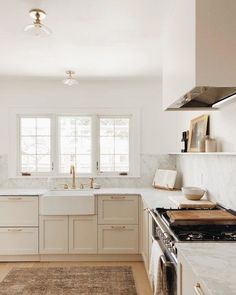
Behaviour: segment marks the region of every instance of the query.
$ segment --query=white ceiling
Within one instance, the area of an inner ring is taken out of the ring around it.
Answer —
[[[159,76],[161,72],[161,36],[164,12],[166,7],[166,0],[49,0],[0,0],[1,21],[0,32],[1,39],[0,48],[0,76],[41,77],[63,77],[65,69],[74,69],[80,77],[104,78],[125,77]],[[47,18],[42,22],[52,29],[53,33],[50,37],[40,38],[29,36],[23,32],[24,26],[32,22],[27,12],[33,8],[40,8],[46,10]]]

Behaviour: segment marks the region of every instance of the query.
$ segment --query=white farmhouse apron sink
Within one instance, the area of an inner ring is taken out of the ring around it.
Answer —
[[[91,215],[95,214],[95,198],[92,192],[87,191],[71,190],[52,190],[43,195],[39,199],[39,209],[40,215]]]

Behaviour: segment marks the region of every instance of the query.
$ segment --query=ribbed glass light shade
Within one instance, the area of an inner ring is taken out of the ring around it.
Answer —
[[[71,77],[69,77],[63,80],[63,84],[70,86],[77,85],[78,83],[78,82],[75,78]]]
[[[25,27],[24,31],[28,34],[32,36],[36,36],[45,37],[51,34],[52,33],[50,29],[44,25],[40,23],[33,23],[35,24],[30,24]]]

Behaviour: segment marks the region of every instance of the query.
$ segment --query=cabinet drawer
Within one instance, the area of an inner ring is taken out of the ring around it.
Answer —
[[[38,197],[30,197],[12,196],[8,196],[6,197],[0,197],[0,226],[4,227],[5,226],[9,227],[10,226],[38,226]]]
[[[17,255],[34,254],[38,254],[38,228],[0,228],[0,255]]]
[[[101,254],[137,254],[139,251],[139,246],[138,225],[98,225],[98,252]]]
[[[115,196],[98,196],[98,224],[138,224],[139,207],[139,200],[138,196],[113,195]]]

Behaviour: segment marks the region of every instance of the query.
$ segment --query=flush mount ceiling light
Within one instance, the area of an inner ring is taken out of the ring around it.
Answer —
[[[72,86],[78,84],[78,81],[72,76],[76,74],[74,73],[76,72],[69,70],[67,71],[66,72],[67,78],[63,80],[63,82],[65,85]]]
[[[36,36],[47,36],[51,34],[51,30],[40,22],[40,21],[46,17],[46,12],[40,9],[33,9],[29,11],[29,13],[30,17],[34,20],[33,23],[34,24],[27,25],[24,30],[26,32],[31,35]]]

